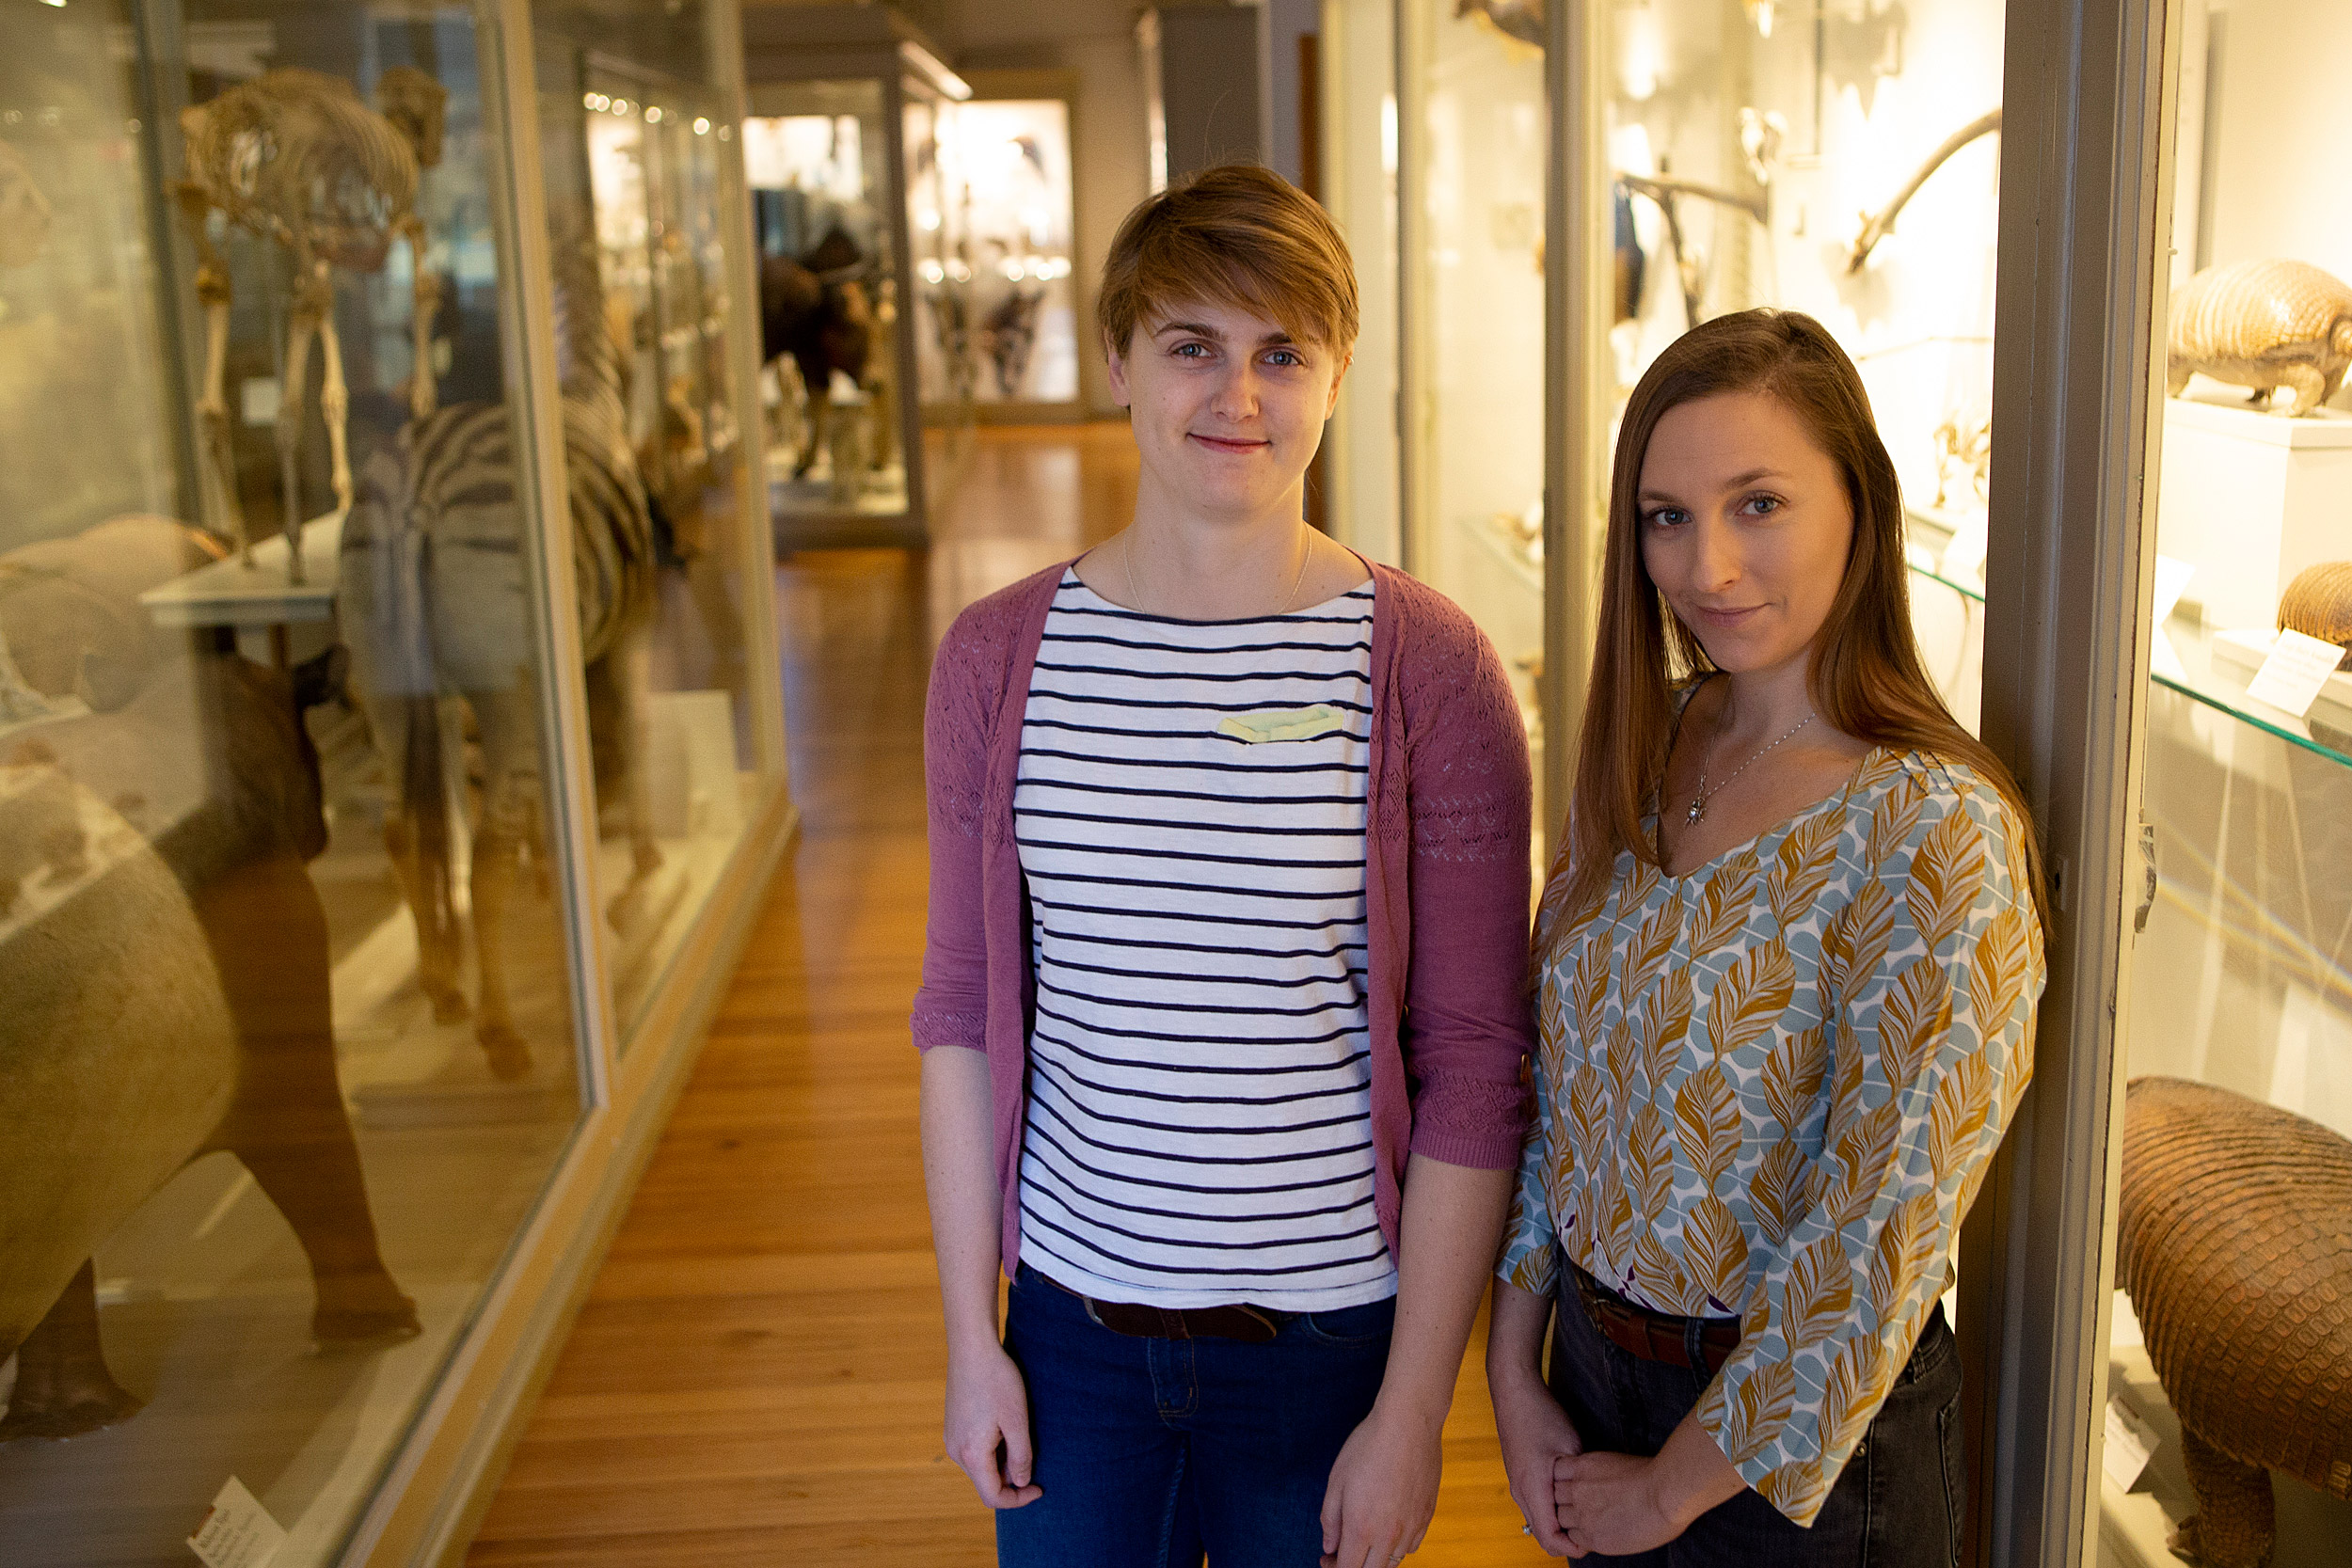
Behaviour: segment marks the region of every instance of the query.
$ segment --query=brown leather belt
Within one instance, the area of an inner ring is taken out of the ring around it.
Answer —
[[[1641,1359],[1698,1370],[1691,1358],[1689,1328],[1694,1322],[1700,1325],[1700,1353],[1705,1370],[1710,1376],[1721,1369],[1740,1344],[1742,1325],[1738,1318],[1691,1318],[1658,1312],[1626,1300],[1605,1287],[1582,1269],[1571,1263],[1566,1266],[1587,1315],[1608,1340]]]
[[[1220,1338],[1247,1343],[1268,1343],[1276,1338],[1283,1324],[1295,1315],[1244,1304],[1198,1308],[1173,1309],[1142,1305],[1106,1302],[1082,1295],[1040,1272],[1037,1277],[1082,1302],[1090,1320],[1110,1331],[1129,1337],[1184,1339]]]

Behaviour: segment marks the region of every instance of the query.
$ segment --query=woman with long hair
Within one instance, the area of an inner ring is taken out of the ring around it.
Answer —
[[[1599,626],[1566,837],[1537,920],[1538,1105],[1500,1263],[1487,1369],[1513,1492],[1539,1543],[1555,1555],[1648,1564],[1955,1563],[1963,1508],[1957,1351],[1941,1307],[1952,1240],[2026,1080],[2042,966],[2039,861],[2025,800],[2001,762],[1953,721],[1923,671],[1909,622],[1899,487],[1854,365],[1818,321],[1793,312],[1756,310],[1707,322],[1667,349],[1631,394],[1613,470]]]

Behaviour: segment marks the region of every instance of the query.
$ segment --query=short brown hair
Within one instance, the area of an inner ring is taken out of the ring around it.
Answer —
[[[1110,352],[1124,355],[1139,324],[1181,303],[1228,301],[1246,305],[1304,341],[1345,352],[1352,347],[1359,330],[1358,283],[1343,236],[1322,207],[1290,182],[1261,165],[1231,164],[1205,169],[1145,199],[1127,215],[1112,243],[1104,269],[1095,314]]]

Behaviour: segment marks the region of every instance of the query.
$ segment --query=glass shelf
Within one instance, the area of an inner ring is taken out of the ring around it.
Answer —
[[[2176,656],[2177,667],[2170,672],[2157,671],[2151,677],[2158,685],[2343,766],[2352,768],[2352,714],[2343,729],[2328,723],[2325,718],[2299,718],[2251,697],[2221,644],[2221,635],[2191,615],[2175,613],[2158,630],[2157,661],[2167,647]],[[1980,609],[1985,600],[1982,583],[1919,564],[1915,546],[1910,568],[1915,577],[1942,585]]]

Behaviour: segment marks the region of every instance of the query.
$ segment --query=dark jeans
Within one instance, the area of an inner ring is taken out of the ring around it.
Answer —
[[[1955,1339],[1939,1305],[1932,1312],[1909,1360],[1809,1529],[1796,1526],[1752,1489],[1713,1509],[1668,1545],[1636,1556],[1585,1556],[1582,1564],[1657,1568],[1952,1568],[1958,1560],[1965,1477],[1960,1425],[1961,1372]],[[1568,1283],[1558,1303],[1549,1382],[1589,1449],[1654,1455],[1704,1392],[1708,1374],[1637,1358],[1602,1337]]]
[[[1024,1265],[1012,1282],[1005,1344],[1026,1380],[1040,1499],[996,1515],[1000,1568],[1195,1568],[1206,1556],[1220,1568],[1313,1568],[1321,1553],[1320,1513],[1332,1464],[1349,1434],[1370,1412],[1381,1383],[1393,1322],[1394,1301],[1290,1318],[1271,1343],[1126,1337],[1094,1323],[1082,1302]]]

